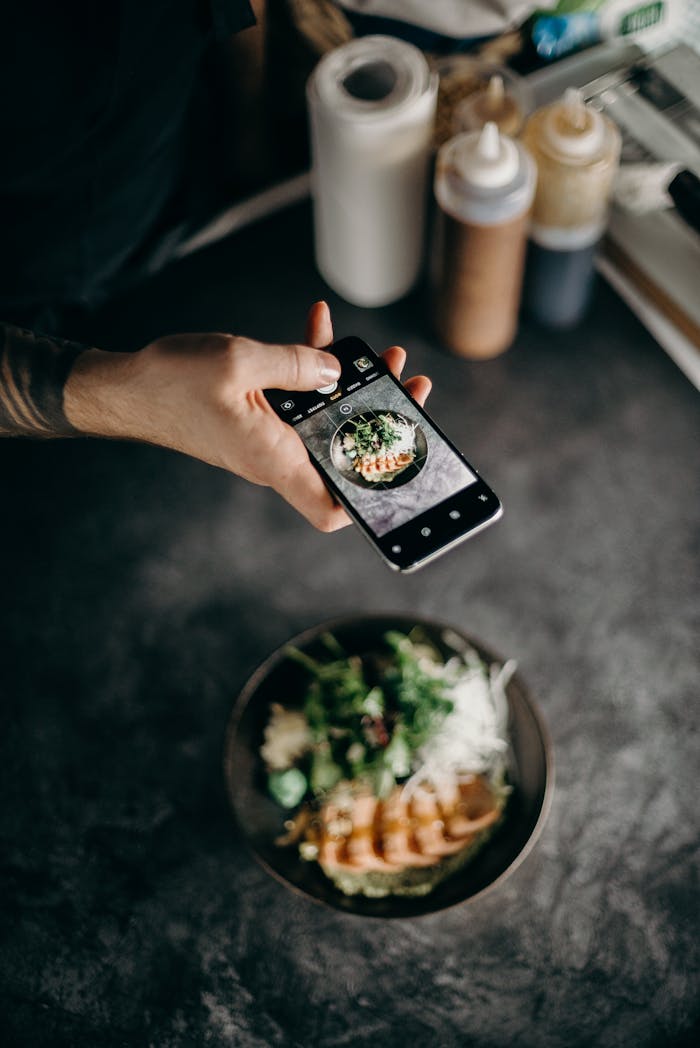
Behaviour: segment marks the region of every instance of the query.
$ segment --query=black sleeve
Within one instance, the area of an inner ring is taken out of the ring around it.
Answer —
[[[0,322],[0,436],[17,435],[40,437],[71,436],[77,432],[66,416],[64,409],[64,387],[76,358],[88,347],[66,340],[47,336]]]
[[[217,39],[225,39],[238,32],[256,24],[256,19],[249,0],[210,0],[214,32]]]

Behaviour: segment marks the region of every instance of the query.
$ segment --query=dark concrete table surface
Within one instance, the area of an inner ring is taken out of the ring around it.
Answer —
[[[591,317],[575,332],[553,336],[525,323],[513,349],[492,363],[468,364],[442,354],[431,335],[421,293],[385,310],[361,311],[336,300],[313,270],[309,210],[305,204],[270,219],[162,273],[96,319],[93,339],[110,348],[135,347],[166,331],[226,329],[274,341],[301,339],[307,304],[325,295],[333,305],[337,335],[358,333],[379,349],[397,341],[409,349],[411,370],[433,375],[432,412],[504,499],[504,521],[417,575],[402,578],[385,570],[353,528],[329,537],[314,532],[271,492],[159,448],[95,441],[5,442],[0,446],[2,594],[1,608],[0,1027],[4,1044],[22,1046],[356,1046],[690,1046],[699,1027],[698,801],[697,455],[700,444],[697,392],[610,290],[600,285]],[[556,751],[557,781],[550,818],[534,851],[512,876],[477,902],[413,921],[362,921],[296,897],[259,868],[232,827],[220,768],[224,730],[234,698],[253,666],[295,632],[335,614],[407,610],[451,621],[502,654],[515,657],[548,722]]]

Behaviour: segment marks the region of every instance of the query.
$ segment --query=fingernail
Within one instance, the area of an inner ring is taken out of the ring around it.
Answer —
[[[326,356],[318,371],[322,379],[334,381],[340,378],[341,372],[341,368],[338,362],[332,356]]]

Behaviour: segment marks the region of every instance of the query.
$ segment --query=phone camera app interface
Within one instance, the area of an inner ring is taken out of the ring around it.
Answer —
[[[375,373],[346,387],[348,395],[335,403],[321,402],[307,409],[307,416],[296,427],[308,449],[375,534],[381,537],[474,482],[475,476],[389,377]],[[368,356],[352,361],[358,371],[369,371],[377,366]]]

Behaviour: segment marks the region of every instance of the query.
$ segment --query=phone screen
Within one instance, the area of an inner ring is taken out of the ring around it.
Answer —
[[[343,365],[339,382],[310,393],[267,392],[268,399],[281,417],[295,427],[317,467],[341,501],[392,566],[408,569],[470,533],[501,508],[497,499],[460,454],[361,339],[351,337],[339,341],[330,349]]]

